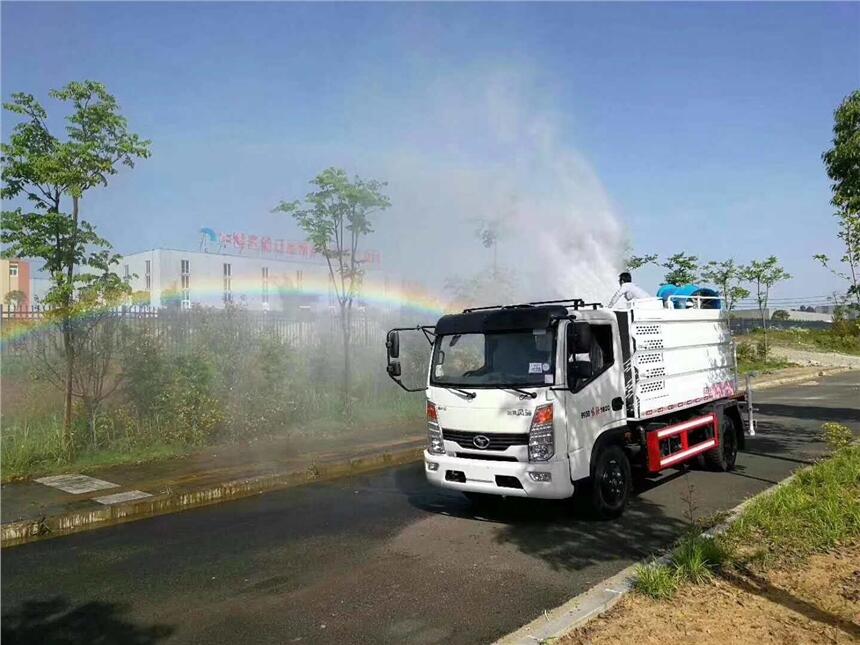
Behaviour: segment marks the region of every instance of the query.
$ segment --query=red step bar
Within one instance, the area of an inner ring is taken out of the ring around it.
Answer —
[[[681,463],[701,453],[717,447],[719,443],[719,420],[715,413],[708,414],[648,432],[646,436],[648,460],[648,471],[653,473]],[[713,436],[692,446],[689,442],[689,431],[700,429],[701,427],[713,427]],[[679,438],[681,443],[680,450],[664,455],[662,450],[661,443],[672,438]]]

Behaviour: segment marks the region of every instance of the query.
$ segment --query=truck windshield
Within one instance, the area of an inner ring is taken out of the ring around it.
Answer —
[[[431,384],[443,386],[478,387],[511,386],[541,386],[554,384],[554,332],[546,329],[493,333],[476,333],[445,335],[436,338],[431,369]]]

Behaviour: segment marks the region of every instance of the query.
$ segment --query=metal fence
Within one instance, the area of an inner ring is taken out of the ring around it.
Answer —
[[[229,327],[234,333],[252,336],[271,336],[296,347],[313,347],[340,342],[342,330],[340,317],[334,313],[301,311],[297,314],[281,312],[251,311],[236,308],[224,310],[212,309],[172,310],[143,307],[125,307],[111,310],[104,310],[90,317],[85,316],[75,322],[82,324],[102,323],[107,320],[120,321],[131,331],[148,331],[161,339],[166,350],[175,350],[187,347],[206,326],[219,325],[229,322],[234,324]],[[51,319],[49,312],[40,309],[16,310],[0,307],[0,336],[3,352],[14,353],[24,352],[51,336],[61,333],[59,323]],[[385,316],[358,310],[351,315],[351,341],[354,346],[382,345],[387,329],[396,325]]]
[[[768,329],[782,330],[797,329],[827,330],[832,327],[832,323],[824,321],[792,320],[771,320],[766,321]],[[741,318],[731,317],[729,323],[731,331],[734,335],[739,335],[746,334],[763,327],[761,320],[757,320],[752,318]]]

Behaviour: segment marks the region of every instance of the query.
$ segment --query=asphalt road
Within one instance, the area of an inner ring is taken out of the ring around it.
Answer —
[[[315,643],[475,643],[492,641],[673,540],[684,528],[691,498],[697,518],[729,508],[822,454],[819,426],[828,419],[847,423],[860,433],[860,372],[822,378],[819,384],[782,387],[760,393],[760,436],[750,439],[734,473],[674,472],[640,492],[621,521],[596,522],[570,503],[509,500],[479,514],[460,495],[428,487],[419,464],[326,484],[315,485],[4,550],[2,556],[2,634],[4,643]]]

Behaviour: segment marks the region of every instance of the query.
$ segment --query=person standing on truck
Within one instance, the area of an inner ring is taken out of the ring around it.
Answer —
[[[613,308],[619,301],[624,300],[619,305],[628,308],[632,307],[632,301],[639,299],[645,299],[652,298],[652,296],[632,282],[632,278],[630,272],[622,272],[619,276],[619,288],[612,297],[608,304],[608,308]]]

